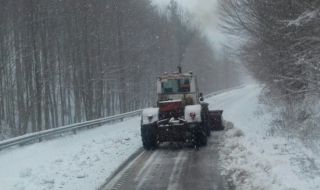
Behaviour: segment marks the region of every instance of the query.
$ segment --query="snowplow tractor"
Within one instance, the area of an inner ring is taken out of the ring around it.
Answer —
[[[141,122],[141,134],[143,147],[147,150],[151,150],[157,148],[158,145],[163,142],[181,142],[190,143],[196,147],[205,146],[207,143],[207,139],[211,132],[211,129],[216,128],[213,126],[218,126],[219,121],[222,121],[222,111],[210,111],[208,108],[210,104],[203,102],[202,93],[199,93],[196,77],[191,73],[184,73],[179,72],[170,74],[166,73],[158,78],[157,83],[157,107],[144,109],[142,113]]]

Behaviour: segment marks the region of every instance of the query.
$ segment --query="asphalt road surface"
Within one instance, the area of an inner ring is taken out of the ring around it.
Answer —
[[[209,139],[207,147],[202,147],[198,150],[194,150],[192,147],[188,147],[184,145],[170,144],[161,145],[156,151],[145,151],[138,155],[135,159],[130,162],[101,189],[104,190],[222,190],[233,189],[232,185],[228,184],[226,178],[220,174],[219,162],[218,147],[221,146],[219,138],[221,132],[214,132]]]

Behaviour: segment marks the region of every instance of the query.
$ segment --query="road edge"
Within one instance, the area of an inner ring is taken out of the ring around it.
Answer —
[[[99,188],[96,189],[98,190],[102,190],[111,182],[114,177],[118,175],[118,173],[122,171],[128,164],[142,153],[144,152],[144,149],[141,147],[139,148],[133,153],[112,172],[102,185],[101,184]]]

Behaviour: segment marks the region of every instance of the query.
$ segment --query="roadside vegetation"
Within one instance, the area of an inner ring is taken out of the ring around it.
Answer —
[[[320,65],[319,61],[320,45],[320,14],[319,1],[313,0],[300,1],[296,0],[224,0],[220,2],[221,15],[223,19],[223,28],[230,33],[241,38],[243,43],[241,45],[237,53],[251,74],[258,80],[265,85],[263,102],[270,106],[270,110],[274,113],[273,129],[271,133],[276,134],[280,132],[285,135],[292,137],[298,137],[306,141],[317,140],[320,134],[319,125],[320,117],[319,113],[320,107],[319,100],[320,96]]]

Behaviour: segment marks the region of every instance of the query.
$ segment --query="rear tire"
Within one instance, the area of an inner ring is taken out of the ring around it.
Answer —
[[[146,150],[152,150],[156,148],[157,146],[156,131],[154,125],[150,124],[146,125],[142,125],[141,128],[141,134],[143,146]]]
[[[202,146],[206,146],[207,144],[207,135],[203,132],[202,131],[200,138],[200,145]]]
[[[209,122],[205,122],[204,126],[206,133],[207,137],[211,136],[211,131]]]
[[[205,146],[207,145],[207,134],[205,130],[202,126],[198,126],[196,130],[195,128],[194,134],[195,132],[194,136],[195,138],[194,143],[196,147]]]

